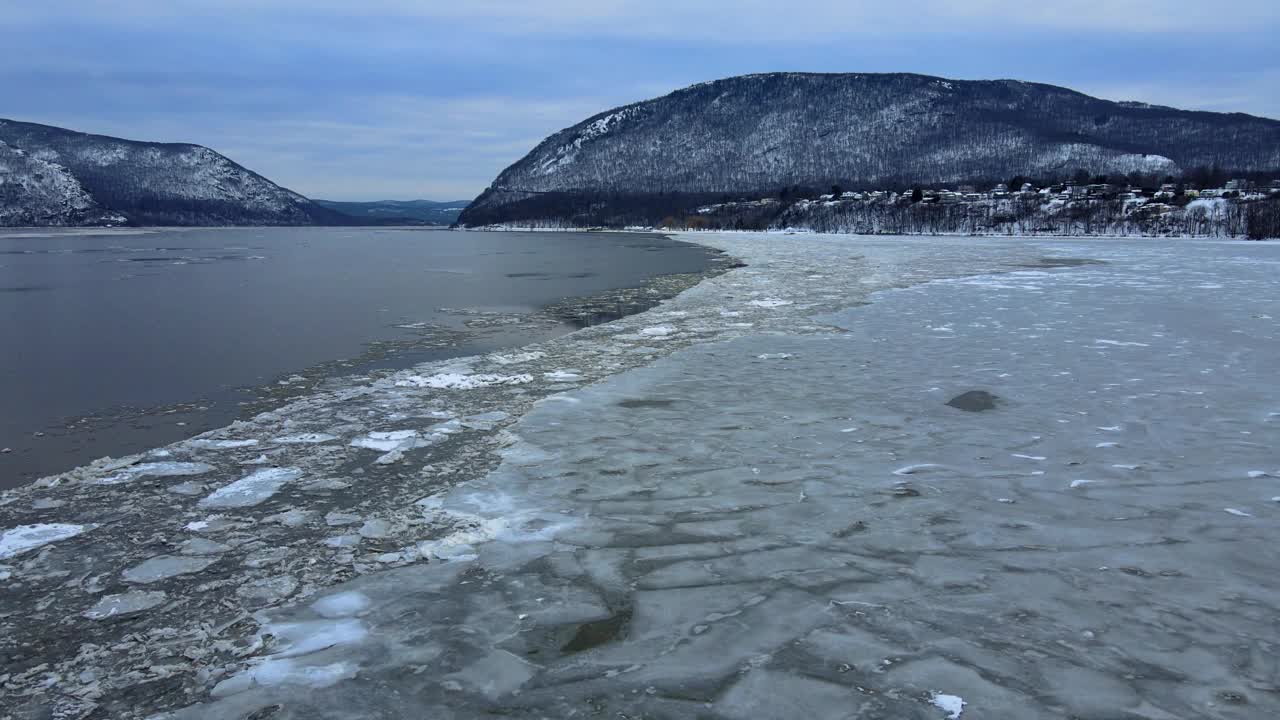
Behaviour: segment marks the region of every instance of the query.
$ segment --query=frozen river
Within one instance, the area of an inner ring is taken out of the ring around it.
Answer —
[[[56,541],[12,556],[3,617],[10,643],[46,642],[52,649],[10,670],[30,709],[49,705],[37,684],[53,682],[70,698],[124,718],[172,708],[178,718],[534,717],[773,718],[1268,718],[1280,715],[1280,583],[1274,539],[1280,514],[1279,245],[1179,241],[934,239],[729,235],[692,237],[746,260],[749,266],[703,283],[660,308],[519,352],[415,369],[376,384],[311,399],[204,439],[170,447],[154,474],[106,467],[74,473],[57,486],[9,495],[3,525],[45,522]],[[150,526],[142,548],[121,540],[131,521],[91,509],[124,487]],[[448,461],[486,444],[493,461],[470,474]],[[128,632],[154,638],[150,646],[83,652]],[[79,613],[115,603],[120,616],[103,621]],[[228,488],[260,454],[276,471],[257,470]],[[193,614],[207,619],[203,635],[180,626]],[[255,613],[251,618],[212,605],[214,598]],[[48,637],[77,630],[65,651]],[[27,507],[73,502],[75,513]]]

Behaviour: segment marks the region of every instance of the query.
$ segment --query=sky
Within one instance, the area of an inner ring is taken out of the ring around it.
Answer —
[[[347,200],[404,199],[469,200],[546,136],[599,112],[712,79],[755,72],[912,72],[962,79],[1008,78],[1062,85],[1100,97],[1280,118],[1280,4],[1277,0],[1185,1],[1078,0],[1052,3],[982,0],[810,0],[792,3],[775,0],[227,0],[0,0],[0,116],[134,139],[204,144],[276,182],[311,197]]]

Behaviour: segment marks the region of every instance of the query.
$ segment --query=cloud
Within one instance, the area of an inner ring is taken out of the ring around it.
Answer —
[[[161,24],[199,20],[246,28],[260,22],[285,22],[294,27],[342,21],[358,26],[367,21],[443,23],[470,31],[511,35],[570,35],[590,32],[613,36],[682,37],[714,42],[804,41],[831,37],[888,32],[1027,30],[1088,31],[1125,34],[1159,32],[1251,32],[1280,25],[1273,0],[1234,0],[1228,9],[1211,3],[1179,3],[1178,7],[1153,6],[1148,0],[1078,0],[1055,3],[1010,2],[1006,0],[913,0],[909,6],[880,0],[811,0],[798,7],[781,5],[775,0],[739,0],[720,2],[700,0],[475,0],[448,2],[413,0],[366,0],[358,5],[342,0],[125,0],[87,6],[80,0],[50,0],[23,5],[9,13],[8,22],[47,20],[52,17],[71,17],[118,24]]]
[[[1070,3],[919,0],[903,3],[814,0],[793,7],[773,0],[459,0],[119,0],[44,0],[12,4],[0,13],[0,87],[5,87],[4,115],[135,138],[202,143],[303,194],[356,199],[422,196],[453,199],[474,195],[545,136],[604,110],[713,78],[776,70],[839,72],[915,72],[970,79],[1005,77],[1060,84],[1104,97],[1219,111],[1242,111],[1280,117],[1280,60],[1273,58],[1274,38],[1280,31],[1280,9],[1273,0],[1234,0],[1229,8],[1202,2],[1166,8],[1128,0],[1076,0]]]

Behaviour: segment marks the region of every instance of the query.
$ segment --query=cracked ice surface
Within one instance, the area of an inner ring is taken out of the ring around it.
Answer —
[[[238,462],[259,456],[306,473],[257,506],[209,516],[191,500],[163,495],[173,517],[151,515],[148,540],[151,556],[198,533],[231,548],[205,569],[157,582],[173,602],[118,624],[88,623],[77,614],[120,586],[100,569],[130,555],[113,543],[138,542],[112,525],[53,545],[14,570],[21,583],[49,596],[79,644],[14,682],[26,703],[42,703],[50,673],[62,679],[63,695],[117,717],[225,718],[470,717],[942,718],[959,708],[965,718],[1235,718],[1276,716],[1278,582],[1272,560],[1277,486],[1249,471],[1275,467],[1280,393],[1273,381],[1277,317],[1277,247],[1234,243],[734,236],[701,236],[750,264],[704,283],[659,309],[538,346],[520,368],[531,380],[514,386],[430,388],[396,381],[459,372],[457,360],[318,396],[227,430],[228,438],[262,440],[250,450],[173,447],[174,456],[217,464],[210,485],[240,477]],[[350,441],[483,416],[385,468]],[[87,522],[111,519],[83,493],[125,493],[90,481],[115,469],[103,465],[27,492],[75,504]],[[990,391],[1002,400],[994,410],[968,414],[945,404],[970,389]],[[276,598],[234,592],[250,583],[286,577]],[[1036,262],[1046,256],[1099,258],[1111,264],[1060,268]],[[302,432],[324,432],[344,441],[309,445],[272,442]],[[497,357],[469,359],[467,375],[499,373]],[[5,627],[31,645],[44,638],[26,622]],[[583,378],[575,389],[545,376],[568,368]],[[188,634],[174,628],[198,609],[209,616]],[[125,631],[158,649],[129,650]],[[8,617],[40,617],[24,605]]]

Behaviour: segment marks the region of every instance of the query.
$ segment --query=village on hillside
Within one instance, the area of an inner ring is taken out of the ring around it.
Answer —
[[[835,185],[828,194],[817,194],[785,190],[770,198],[721,202],[699,206],[693,215],[668,217],[662,227],[688,229],[765,229],[855,233],[1063,235],[1067,234],[1267,238],[1280,236],[1280,180],[1255,181],[1234,178],[1216,187],[1197,187],[1187,182],[1167,182],[1151,187],[1112,183],[1100,178],[1035,186],[1032,182],[998,183],[982,191],[971,185],[935,189],[846,191]]]

